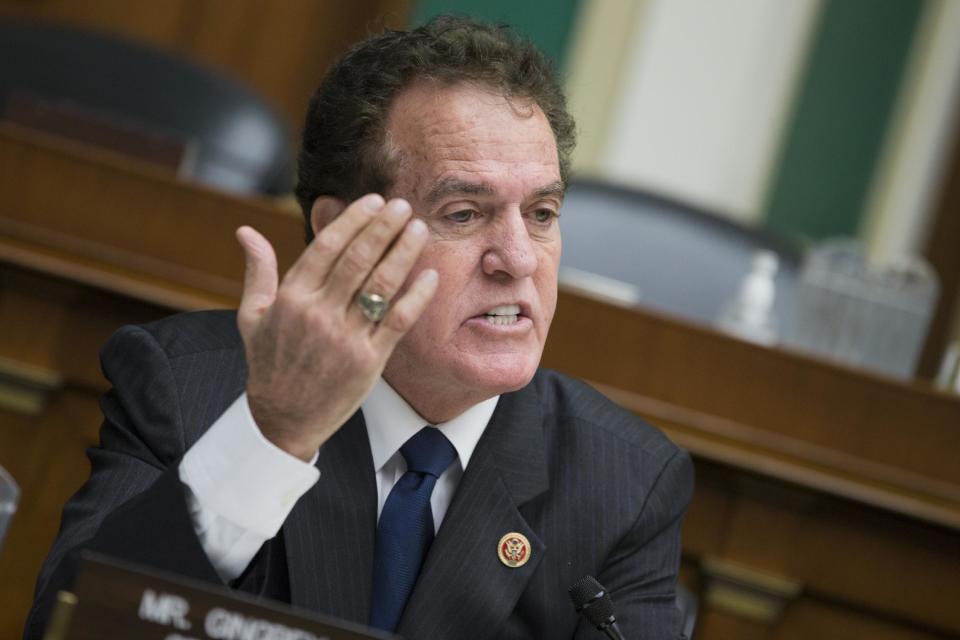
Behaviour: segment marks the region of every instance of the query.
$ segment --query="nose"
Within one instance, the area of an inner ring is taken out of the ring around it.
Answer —
[[[501,217],[493,227],[487,251],[483,254],[482,263],[484,273],[491,275],[503,274],[515,279],[532,276],[537,267],[537,256],[534,245],[521,212],[517,210]]]

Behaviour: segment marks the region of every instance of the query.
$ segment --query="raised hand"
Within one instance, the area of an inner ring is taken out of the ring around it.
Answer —
[[[285,451],[306,460],[355,412],[379,376],[396,344],[420,317],[437,288],[437,272],[425,269],[403,288],[427,239],[427,228],[421,220],[411,220],[411,207],[401,198],[385,203],[381,196],[372,193],[354,202],[322,229],[279,283],[274,249],[263,236],[250,227],[240,227],[236,235],[247,257],[244,285],[237,321],[245,347],[248,367],[247,394],[252,414],[264,436]],[[380,323],[370,322],[356,302],[358,292],[375,293],[390,301],[390,307]]]

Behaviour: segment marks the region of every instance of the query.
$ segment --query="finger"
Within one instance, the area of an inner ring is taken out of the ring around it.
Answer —
[[[236,230],[236,237],[245,254],[245,269],[243,289],[238,312],[238,321],[242,330],[256,322],[264,310],[271,305],[276,295],[277,285],[277,264],[275,252],[265,237],[249,226],[242,226]]]
[[[418,274],[411,285],[404,294],[398,297],[383,320],[378,325],[371,340],[379,347],[385,349],[392,349],[400,339],[418,320],[435,294],[438,285],[439,275],[434,269],[426,269]]]
[[[384,206],[384,199],[379,194],[367,194],[349,205],[345,210],[319,232],[284,277],[284,286],[312,291],[324,285],[332,266],[340,257],[345,248],[375,219]]]
[[[401,290],[427,241],[427,228],[423,220],[415,219],[408,223],[401,235],[358,290],[378,294],[390,301]],[[355,315],[358,323],[369,323],[358,304],[352,304],[350,313]]]
[[[387,203],[380,215],[358,234],[356,238],[346,247],[332,269],[325,288],[331,299],[339,301],[345,305],[351,302],[361,285],[369,276],[388,248],[404,228],[411,214],[410,204],[401,199],[394,199]]]

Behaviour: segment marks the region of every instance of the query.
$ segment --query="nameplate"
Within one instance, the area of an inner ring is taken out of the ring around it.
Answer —
[[[280,603],[256,598],[247,594],[158,571],[124,563],[95,554],[84,554],[74,591],[76,598],[67,625],[65,640],[102,640],[110,638],[132,638],[151,640],[398,640],[398,636],[374,630],[352,623],[296,609]]]

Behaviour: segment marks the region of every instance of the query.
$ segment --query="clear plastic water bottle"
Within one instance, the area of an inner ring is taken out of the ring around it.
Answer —
[[[753,257],[750,271],[741,282],[737,295],[725,305],[717,321],[718,327],[745,340],[767,345],[775,344],[777,337],[777,329],[773,310],[776,293],[775,279],[779,265],[778,259],[775,253],[764,250],[756,253]]]

